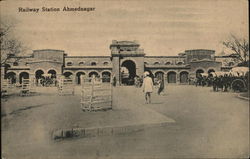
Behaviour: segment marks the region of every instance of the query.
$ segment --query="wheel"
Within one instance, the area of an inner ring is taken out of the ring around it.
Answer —
[[[233,81],[231,85],[231,89],[232,87],[233,91],[237,91],[241,92],[246,91],[247,87],[246,89],[246,85],[245,81],[244,81],[241,79],[237,79]]]

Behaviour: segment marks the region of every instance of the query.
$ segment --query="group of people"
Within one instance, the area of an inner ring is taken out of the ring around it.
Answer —
[[[241,79],[243,81],[247,81],[248,76],[240,76],[236,77],[231,75],[226,74],[217,76],[212,76],[211,74],[208,76],[201,76],[201,75],[196,78],[195,83],[196,86],[211,86],[213,87],[213,91],[218,91],[220,90],[226,92],[230,90],[231,88],[234,91],[238,90],[240,91],[244,88],[239,88],[243,86],[241,86],[236,84],[235,86],[232,86],[232,82],[236,79]]]
[[[151,93],[153,92],[154,84],[153,80],[150,76],[149,72],[146,71],[144,74],[144,76],[142,84],[142,88],[145,95],[145,102],[146,104],[151,103]],[[163,91],[164,89],[164,81],[163,79],[158,79],[160,80],[157,80],[156,84],[158,87],[158,89],[157,92],[159,96]]]

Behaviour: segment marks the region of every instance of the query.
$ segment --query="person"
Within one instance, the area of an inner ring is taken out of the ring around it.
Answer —
[[[113,79],[113,86],[116,87],[116,76],[114,74]]]
[[[152,78],[149,77],[149,73],[147,72],[145,72],[144,75],[143,83],[142,85],[143,91],[145,94],[145,102],[146,104],[151,103],[151,94],[153,91],[153,83]]]
[[[159,82],[158,95],[162,94],[161,93],[164,89],[164,80],[162,79],[160,79]]]

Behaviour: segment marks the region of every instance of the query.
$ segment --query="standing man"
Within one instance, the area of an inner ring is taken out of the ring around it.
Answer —
[[[151,94],[153,91],[153,83],[152,78],[149,77],[149,72],[145,72],[144,75],[143,83],[142,85],[143,91],[145,94],[145,102],[146,104],[151,103]]]

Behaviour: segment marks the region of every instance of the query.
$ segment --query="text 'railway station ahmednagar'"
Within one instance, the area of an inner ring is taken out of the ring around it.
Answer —
[[[76,84],[80,84],[81,80],[79,76],[84,75],[88,77],[95,75],[102,78],[104,82],[110,82],[112,77],[116,77],[118,84],[125,85],[133,85],[135,77],[141,77],[144,71],[147,71],[156,78],[164,79],[166,83],[186,84],[190,79],[195,78],[198,73],[207,73],[221,71],[228,71],[237,64],[234,61],[235,56],[215,56],[215,51],[213,50],[200,49],[188,50],[175,56],[147,56],[144,52],[144,50],[140,48],[140,44],[136,41],[118,41],[114,40],[110,46],[111,54],[110,56],[70,56],[62,50],[42,49],[44,50],[34,50],[32,56],[23,56],[15,57],[3,68],[2,66],[2,76],[11,80],[11,83],[21,84],[24,78],[36,79],[37,85],[42,77],[49,75],[55,81],[63,76],[73,78]]]

